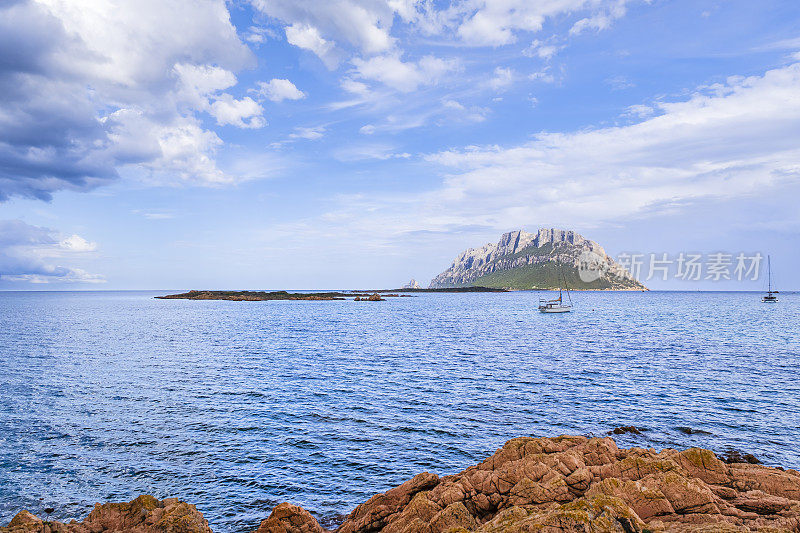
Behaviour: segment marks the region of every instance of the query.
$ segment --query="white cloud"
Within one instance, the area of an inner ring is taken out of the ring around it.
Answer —
[[[316,28],[307,24],[295,23],[285,28],[286,38],[289,43],[300,48],[308,50],[312,52],[318,56],[328,68],[332,70],[338,67],[341,60],[339,52],[335,49],[335,42],[324,39]]]
[[[553,58],[561,47],[553,44],[549,44],[538,40],[534,40],[529,47],[522,51],[523,55],[530,57],[536,57],[548,61]]]
[[[200,108],[204,107],[208,96],[233,86],[237,83],[236,76],[231,72],[218,66],[177,63],[173,69],[179,81],[178,93],[185,100],[192,103],[195,107]]]
[[[445,234],[450,241],[455,233],[492,235],[509,228],[537,225],[543,221],[577,227],[609,222],[619,223],[633,217],[645,217],[661,213],[665,205],[690,209],[695,202],[768,195],[782,185],[800,182],[800,149],[795,140],[800,137],[800,63],[749,78],[733,77],[721,86],[700,89],[683,101],[657,103],[657,115],[630,125],[564,133],[539,133],[528,142],[513,146],[473,146],[432,154],[425,159],[442,170],[442,185],[422,192],[373,194],[344,198],[323,218],[308,221],[309,229],[324,226],[329,234],[350,235],[353,240],[381,238],[383,243],[395,243],[425,235]],[[337,154],[339,160],[388,159],[397,154],[396,146],[366,143]]]
[[[224,94],[210,103],[210,114],[215,117],[218,125],[232,125],[241,128],[245,128],[249,129],[260,128],[266,125],[266,121],[262,118],[263,108],[250,97],[245,97],[237,100],[228,94]]]
[[[223,90],[234,86],[237,82],[235,75],[231,72],[216,66],[206,65],[198,65],[176,64],[174,70],[179,80],[178,94],[181,99],[191,105],[194,109],[206,111],[214,117],[218,125],[232,125],[240,128],[249,129],[259,128],[265,126],[266,122],[263,117],[263,108],[248,96],[238,100],[228,93],[218,93]]]
[[[147,180],[156,183],[188,182],[204,185],[218,185],[236,182],[236,178],[225,173],[217,167],[214,158],[216,152],[224,143],[215,132],[203,129],[196,117],[172,116],[171,121],[155,120],[139,109],[119,109],[105,119],[109,139],[113,142],[113,155],[119,162],[136,161],[137,167],[147,171]]]
[[[615,2],[609,2],[607,6],[589,17],[584,18],[576,22],[570,30],[570,35],[576,35],[588,30],[601,31],[610,27],[613,21],[624,16],[626,11],[626,0],[618,0]]]
[[[207,182],[208,171],[193,177],[199,161],[204,170],[218,173],[212,151],[219,146],[217,134],[203,131],[196,113],[210,112],[221,122],[254,128],[263,122],[248,99],[239,100],[220,92],[236,84],[235,72],[253,64],[253,55],[239,39],[223,0],[192,0],[121,2],[74,2],[70,0],[21,0],[0,6],[0,33],[15,42],[31,45],[2,51],[4,56],[13,60],[0,64],[0,80],[7,89],[0,103],[0,170],[0,187],[0,202],[12,194],[45,199],[58,189],[86,190],[112,180],[127,167],[144,168],[163,176],[177,170],[186,181]],[[183,143],[183,149],[209,147],[214,149],[184,156],[184,150],[161,152],[165,139],[185,138],[187,128],[201,130],[191,135],[212,138],[215,142]],[[169,160],[169,153],[180,153],[180,160]],[[24,147],[16,139],[26,139]]]
[[[345,78],[341,83],[341,87],[346,91],[360,96],[365,96],[369,94],[369,87],[364,83],[353,80],[349,78]]]
[[[528,78],[533,81],[540,81],[546,83],[554,83],[556,80],[555,76],[552,73],[549,68],[545,68],[545,69],[535,72],[529,75]]]
[[[350,162],[370,160],[409,159],[411,154],[404,152],[397,152],[395,147],[388,144],[368,143],[366,144],[355,144],[338,150],[334,153],[334,157],[340,161],[345,162]]]
[[[628,107],[624,115],[630,117],[645,118],[653,115],[655,111],[653,107],[641,104],[636,104]]]
[[[505,67],[496,67],[494,71],[493,76],[488,82],[490,88],[495,91],[505,90],[513,84],[515,77],[515,73],[511,68]]]
[[[535,206],[538,219],[562,220],[567,218],[575,223],[605,220],[643,213],[664,202],[688,201],[705,197],[733,197],[745,195],[800,178],[800,150],[794,140],[800,136],[800,63],[754,77],[733,77],[722,87],[699,91],[685,101],[658,104],[660,115],[632,125],[566,134],[544,133],[536,135],[533,141],[516,147],[476,147],[434,154],[428,158],[450,170],[442,189],[436,192],[437,197],[449,199],[449,208],[438,212],[455,212],[467,219],[473,216],[483,221],[493,217],[503,226],[513,227],[530,223],[530,210]]]
[[[326,130],[324,126],[317,126],[313,127],[296,127],[294,133],[289,135],[290,138],[295,139],[317,140],[323,137]]]
[[[602,29],[608,26],[611,21],[624,15],[626,0],[554,0],[546,2],[536,2],[528,0],[478,0],[459,4],[455,7],[459,12],[457,33],[465,43],[475,46],[498,46],[510,44],[517,40],[517,32],[537,32],[541,30],[545,20],[560,15],[589,10],[592,14],[578,23],[573,28],[573,34],[589,28]]]
[[[397,54],[376,56],[368,59],[354,58],[353,63],[359,76],[365,79],[378,81],[392,88],[402,92],[410,92],[416,90],[419,86],[436,84],[446,73],[454,71],[459,68],[458,60],[447,60],[428,55],[423,57],[417,62],[403,62]]]
[[[86,257],[97,249],[97,245],[78,235],[64,235],[52,229],[30,225],[20,220],[0,220],[0,280],[15,282],[46,283],[57,282],[74,282],[97,283],[106,281],[102,276],[91,274],[80,268],[65,266],[63,262],[70,262],[77,258]]]
[[[287,38],[291,44],[313,51],[331,68],[335,68],[331,54],[335,53],[335,41],[344,41],[357,48],[363,53],[371,54],[384,52],[392,48],[395,42],[390,33],[395,14],[407,11],[411,7],[401,2],[389,2],[369,0],[341,0],[334,2],[319,2],[315,0],[251,0],[252,4],[263,13],[281,21],[287,25]]]
[[[269,82],[258,82],[258,94],[274,102],[280,102],[284,100],[297,100],[305,98],[306,95],[295,86],[292,82],[287,79],[273,79]]]
[[[88,252],[95,251],[97,247],[96,243],[90,242],[86,240],[82,237],[74,233],[73,235],[63,238],[58,245],[61,249],[72,252]]]

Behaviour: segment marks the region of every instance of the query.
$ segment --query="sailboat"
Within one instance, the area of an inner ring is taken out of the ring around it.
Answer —
[[[567,304],[563,301],[562,288],[559,288],[559,294],[558,298],[549,300],[540,298],[539,303],[538,310],[543,313],[559,313],[570,312],[572,309],[572,305],[571,298],[568,286],[567,287],[566,277],[562,271],[561,273],[563,277],[564,288],[566,291],[569,302],[569,304]]]
[[[778,294],[778,291],[773,291],[771,287],[771,264],[770,257],[768,254],[768,290],[766,295],[762,297],[762,302],[767,303],[773,303],[778,302],[778,298],[774,295]]]

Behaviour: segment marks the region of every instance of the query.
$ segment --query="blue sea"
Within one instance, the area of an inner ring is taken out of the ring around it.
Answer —
[[[759,294],[690,292],[574,293],[575,313],[545,316],[535,311],[539,293],[427,294],[378,302],[328,301],[251,302],[156,300],[157,292],[0,292],[0,524],[5,525],[21,507],[38,514],[52,506],[51,520],[83,519],[95,501],[127,501],[141,493],[186,499],[204,513],[215,532],[251,532],[279,501],[297,502],[329,524],[375,493],[383,491],[420,472],[454,473],[485,458],[512,436],[603,435],[616,426],[633,425],[648,429],[641,436],[618,436],[620,446],[734,448],[754,454],[767,464],[800,468],[800,294],[781,294],[780,304],[761,304]]]

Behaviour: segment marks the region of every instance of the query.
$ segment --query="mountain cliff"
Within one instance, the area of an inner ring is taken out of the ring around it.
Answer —
[[[556,289],[563,285],[564,276],[570,289],[646,290],[645,286],[635,279],[627,270],[612,259],[599,244],[569,230],[553,229],[540,229],[535,234],[521,230],[505,233],[496,244],[487,244],[478,249],[471,248],[461,253],[449,268],[434,278],[430,284],[430,288],[477,286],[518,289]]]

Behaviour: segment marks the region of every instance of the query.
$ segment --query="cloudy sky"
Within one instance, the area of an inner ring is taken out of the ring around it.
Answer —
[[[609,253],[770,253],[782,288],[800,288],[790,273],[800,268],[800,8],[796,0],[454,0],[450,2],[398,0],[6,0],[0,10],[0,289],[352,288],[396,286],[414,277],[426,283],[466,248],[497,240],[502,231],[556,227],[573,229],[601,243]],[[649,283],[656,288],[746,288],[740,285],[670,281]]]

